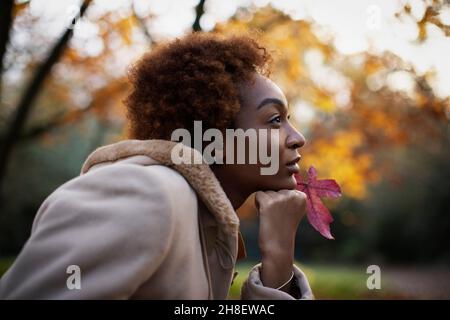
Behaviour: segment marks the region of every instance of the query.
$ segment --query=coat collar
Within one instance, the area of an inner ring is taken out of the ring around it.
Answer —
[[[85,174],[95,165],[114,162],[134,156],[141,155],[146,156],[154,160],[158,163],[172,168],[179,172],[187,180],[197,193],[213,216],[224,233],[229,234],[236,234],[239,230],[239,219],[227,196],[213,172],[197,150],[180,144],[184,154],[189,154],[194,153],[194,157],[200,157],[203,161],[199,164],[174,164],[171,158],[172,148],[179,143],[173,141],[153,139],[151,140],[125,140],[109,145],[104,146],[97,149],[89,155],[82,167],[81,174]]]

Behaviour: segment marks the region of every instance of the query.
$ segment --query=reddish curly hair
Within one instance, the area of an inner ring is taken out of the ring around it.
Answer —
[[[239,84],[249,80],[255,72],[265,75],[269,74],[270,55],[267,49],[260,45],[254,36],[240,35],[226,37],[212,33],[197,32],[167,43],[160,44],[147,53],[130,69],[129,76],[132,86],[132,91],[124,102],[127,108],[127,117],[129,121],[129,138],[144,140],[149,139],[161,139],[170,140],[172,132],[178,128],[184,128],[192,132],[194,120],[202,120],[203,130],[214,128],[221,130],[232,127],[234,119],[240,108]]]

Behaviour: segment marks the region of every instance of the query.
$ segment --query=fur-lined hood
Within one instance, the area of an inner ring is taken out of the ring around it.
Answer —
[[[208,209],[213,215],[217,222],[225,233],[234,233],[239,231],[239,219],[229,200],[219,182],[207,163],[204,161],[200,164],[174,164],[171,158],[172,148],[179,143],[171,141],[153,139],[155,140],[125,140],[109,145],[104,146],[97,149],[89,155],[82,167],[80,175],[87,173],[88,171],[97,167],[121,161],[143,165],[164,165],[173,168],[184,177],[198,194]],[[195,149],[182,145],[184,154],[194,153],[194,157],[201,157],[201,154]]]

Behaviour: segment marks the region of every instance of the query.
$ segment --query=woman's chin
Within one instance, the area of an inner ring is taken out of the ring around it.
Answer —
[[[297,185],[294,175],[291,175],[282,177],[274,176],[272,180],[269,182],[271,182],[267,189],[270,190],[277,191],[285,189],[295,189]]]
[[[291,175],[287,178],[287,182],[286,182],[288,186],[286,189],[295,189],[297,185],[297,182],[293,174]]]

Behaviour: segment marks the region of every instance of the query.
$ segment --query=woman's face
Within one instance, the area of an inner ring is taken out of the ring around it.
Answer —
[[[223,165],[222,169],[246,190],[253,192],[260,190],[270,190],[293,189],[296,185],[294,175],[299,169],[297,162],[301,159],[298,151],[305,143],[305,137],[291,125],[286,97],[278,86],[266,77],[255,73],[254,80],[241,86],[240,91],[242,101],[240,110],[235,119],[235,129],[255,129],[257,133],[264,128],[268,133],[262,142],[258,134],[258,147],[260,142],[267,143],[268,155],[273,147],[278,151],[277,159],[272,158],[271,161],[278,161],[278,170],[270,175],[261,175],[261,167],[270,167],[259,162],[251,165],[248,160],[249,146],[246,142],[246,164],[229,164]],[[278,129],[279,135],[277,140],[274,129]],[[235,149],[235,154],[240,151]]]

